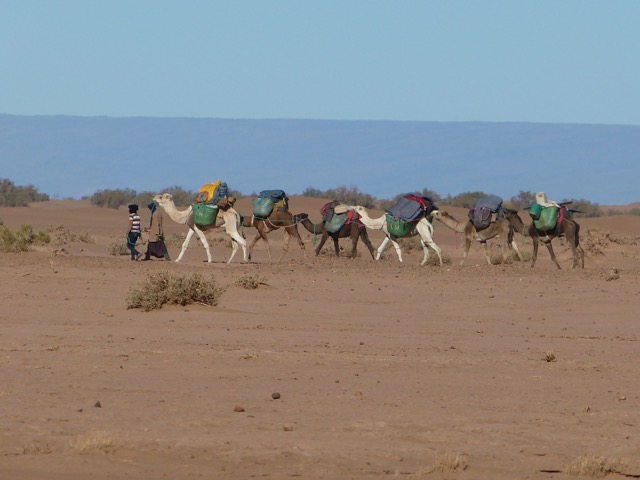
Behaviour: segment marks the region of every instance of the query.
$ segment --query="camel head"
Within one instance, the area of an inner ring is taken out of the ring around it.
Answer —
[[[369,216],[366,210],[363,206],[358,205],[356,206],[347,206],[347,209],[350,210],[354,210],[361,216],[367,217]]]
[[[439,220],[441,220],[444,218],[452,219],[453,221],[453,217],[447,212],[445,211],[435,210],[430,214],[435,218]]]
[[[171,194],[167,193],[163,193],[163,194],[156,195],[153,197],[153,201],[157,203],[161,206],[163,206],[168,205],[168,204],[173,202],[173,198]]]
[[[301,222],[308,218],[308,214],[304,213],[294,214],[292,221],[293,219],[294,224],[296,224]]]

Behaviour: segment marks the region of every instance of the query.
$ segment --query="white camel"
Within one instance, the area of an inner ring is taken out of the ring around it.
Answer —
[[[400,262],[402,262],[402,255],[400,247],[397,241],[398,236],[391,234],[388,230],[385,214],[378,218],[371,218],[363,206],[349,206],[348,209],[355,209],[360,216],[361,222],[368,228],[374,230],[384,230],[385,238],[377,250],[376,256],[376,260],[380,259],[381,255],[390,241],[393,244]],[[421,218],[405,237],[420,236],[420,242],[423,248],[423,258],[420,265],[425,265],[429,257],[429,253],[428,246],[432,248],[438,256],[440,265],[443,265],[441,250],[433,240],[433,226],[428,222],[426,218]]]
[[[230,263],[234,257],[238,249],[238,244],[242,246],[245,261],[248,261],[247,255],[246,242],[239,232],[239,228],[241,224],[241,218],[238,212],[230,207],[225,210],[220,209],[215,223],[210,225],[197,225],[194,223],[192,207],[190,206],[185,210],[181,211],[177,209],[170,193],[164,193],[153,197],[153,201],[163,208],[172,220],[180,224],[185,224],[189,227],[189,231],[182,245],[180,253],[175,261],[179,262],[182,258],[194,233],[198,236],[205,249],[207,254],[208,262],[212,263],[212,258],[208,242],[203,231],[214,228],[224,226],[226,233],[231,237],[232,243],[232,253],[227,263]]]

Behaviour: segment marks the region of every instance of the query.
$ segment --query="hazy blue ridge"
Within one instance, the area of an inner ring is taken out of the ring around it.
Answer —
[[[157,191],[165,186],[178,185],[194,190],[204,183],[218,179],[226,181],[231,188],[247,193],[268,189],[283,189],[293,196],[310,186],[323,190],[341,185],[352,185],[379,198],[388,198],[400,193],[428,188],[442,195],[481,190],[508,198],[521,191],[545,191],[552,199],[581,198],[602,204],[623,204],[640,201],[640,126],[609,125],[463,122],[336,121],[328,120],[264,120],[177,118],[40,116],[0,115],[0,178],[8,178],[19,185],[34,184],[41,192],[61,198],[78,198],[104,188],[131,188],[137,191]]]

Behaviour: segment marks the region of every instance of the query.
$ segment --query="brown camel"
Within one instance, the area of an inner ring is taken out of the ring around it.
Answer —
[[[532,238],[533,248],[531,267],[534,267],[537,259],[538,245],[540,241],[546,245],[552,260],[559,270],[561,269],[554,252],[551,243],[554,238],[559,237],[565,237],[572,251],[573,257],[573,268],[575,268],[580,264],[584,269],[584,259],[585,253],[579,242],[579,237],[580,225],[572,218],[570,218],[570,212],[565,206],[561,205],[560,208],[565,210],[562,221],[558,221],[555,228],[548,230],[538,230],[533,222],[528,226],[524,224],[518,215],[509,219],[516,232]]]
[[[368,237],[366,230],[365,225],[358,221],[352,221],[343,225],[339,231],[332,233],[326,231],[324,221],[314,225],[308,218],[306,214],[296,215],[298,220],[310,233],[323,235],[315,250],[315,255],[318,255],[324,244],[330,236],[333,240],[336,254],[339,258],[339,238],[345,238],[350,237],[352,241],[352,245],[351,258],[355,258],[357,253],[357,242],[360,237],[367,247],[373,259],[375,259],[374,249]]]
[[[502,241],[502,262],[506,264],[508,257],[508,249],[513,249],[520,259],[523,259],[516,244],[513,240],[514,227],[510,223],[509,217],[517,214],[516,210],[505,209],[505,216],[501,219],[496,221],[492,221],[488,227],[478,231],[471,221],[463,222],[459,222],[445,211],[433,211],[433,217],[458,233],[465,233],[465,238],[464,251],[460,265],[463,264],[469,252],[472,241],[475,240],[481,243],[484,249],[485,257],[489,265],[492,265],[488,249],[487,241],[498,236]]]
[[[253,227],[257,229],[257,233],[253,240],[248,244],[247,251],[247,257],[250,262],[252,250],[258,240],[262,238],[265,242],[270,263],[272,263],[269,243],[267,237],[269,233],[282,227],[285,231],[283,248],[283,252],[277,263],[279,263],[288,251],[290,236],[296,238],[305,257],[306,253],[305,246],[297,229],[297,224],[292,213],[288,211],[280,211],[275,208],[267,218],[257,217],[254,215],[241,217],[241,225],[244,227]]]

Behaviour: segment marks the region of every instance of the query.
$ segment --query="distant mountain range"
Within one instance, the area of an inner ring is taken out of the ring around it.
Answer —
[[[267,189],[282,189],[291,194],[299,194],[308,187],[324,190],[341,185],[353,186],[378,198],[390,198],[399,193],[429,189],[443,195],[474,191],[496,194],[506,199],[523,191],[545,191],[553,200],[582,199],[607,205],[640,201],[640,126],[517,123],[296,120],[263,120],[178,118],[39,116],[0,115],[0,178],[8,178],[18,185],[35,185],[41,192],[60,198],[78,198],[105,188],[129,188],[139,191],[156,191],[175,184],[193,191],[211,180],[222,179],[231,188],[247,194]]]

